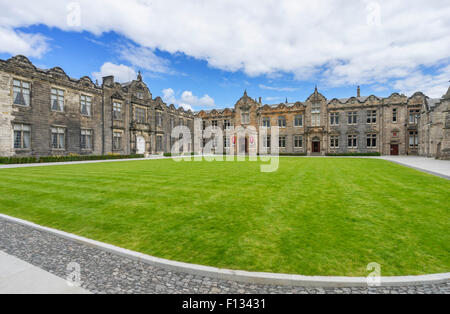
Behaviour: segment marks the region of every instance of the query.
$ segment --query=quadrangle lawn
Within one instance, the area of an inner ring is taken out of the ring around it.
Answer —
[[[232,269],[311,275],[368,276],[366,266],[372,262],[380,263],[383,276],[450,272],[450,181],[385,161],[372,159],[294,158],[281,158],[279,170],[274,173],[260,173],[260,162],[176,162],[169,160],[135,161],[9,169],[0,169],[0,212],[47,226],[159,257],[186,262]]]

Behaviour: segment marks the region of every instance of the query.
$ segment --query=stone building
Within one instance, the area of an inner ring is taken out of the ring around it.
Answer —
[[[92,82],[88,76],[78,80],[68,77],[62,69],[57,67],[47,70],[36,68],[25,56],[16,56],[5,61],[0,59],[0,156],[47,156],[76,154],[80,155],[125,154],[158,154],[171,151],[171,131],[174,126],[182,124],[192,129],[194,116],[192,112],[166,105],[159,97],[154,98],[140,75],[132,82],[121,84],[114,81],[114,77],[105,77],[101,85]]]
[[[450,159],[450,86],[448,91],[441,99],[425,103],[422,107],[421,115],[419,121],[419,151],[420,155],[431,157],[435,157],[443,159]]]
[[[154,97],[140,75],[133,81],[122,84],[115,82],[112,76],[103,78],[102,84],[94,83],[86,76],[78,80],[68,77],[62,69],[57,67],[47,70],[36,68],[25,56],[18,56],[5,60],[0,60],[0,156],[29,156],[127,154],[159,154],[171,152],[172,144],[183,136],[171,137],[175,126],[184,125],[190,130],[192,137],[181,149],[185,152],[203,152],[240,154],[244,153],[257,154],[261,148],[278,147],[280,154],[295,154],[316,155],[358,153],[379,153],[383,155],[420,155],[450,159],[450,90],[440,99],[432,99],[419,92],[409,97],[395,93],[386,98],[374,96],[361,97],[359,86],[354,97],[339,99],[328,99],[316,89],[304,102],[286,103],[275,105],[262,104],[261,98],[253,99],[245,92],[232,108],[194,113],[164,103],[160,97]],[[271,134],[273,126],[279,126],[279,135]]]
[[[235,128],[248,127],[252,129],[266,128],[270,136],[270,127],[276,126],[280,127],[277,142],[280,154],[294,154],[317,155],[359,153],[379,153],[383,155],[418,155],[437,156],[443,158],[448,155],[450,145],[449,141],[450,119],[448,103],[448,94],[441,99],[431,99],[419,91],[410,97],[395,93],[386,98],[374,96],[361,96],[359,86],[355,97],[339,99],[335,98],[329,100],[316,89],[304,102],[284,103],[276,105],[263,105],[260,97],[258,101],[253,99],[245,92],[232,109],[201,111],[196,115],[202,119],[202,130],[206,131],[210,127],[225,130],[228,125]],[[224,152],[249,153],[259,151],[259,147],[269,146],[274,139],[269,136],[261,138],[257,135],[246,134],[242,138],[237,134],[227,134],[222,131]],[[424,125],[428,116],[434,116],[435,131],[427,132]],[[435,143],[433,150],[425,150],[425,136]],[[218,148],[217,139],[212,146]],[[203,138],[203,147],[208,141]]]

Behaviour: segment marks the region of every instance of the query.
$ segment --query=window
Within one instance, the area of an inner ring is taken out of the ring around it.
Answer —
[[[229,120],[224,120],[223,124],[224,122],[224,129],[228,129],[231,128],[231,121]]]
[[[398,135],[399,135],[397,131],[393,131],[392,134],[393,137],[398,137]]]
[[[138,123],[145,123],[147,122],[146,115],[146,110],[144,108],[136,107],[135,110],[135,121]]]
[[[278,116],[278,127],[282,128],[286,128],[286,118],[284,116],[280,116],[279,118]]]
[[[348,123],[349,125],[356,124],[357,124],[357,113],[356,111],[354,112],[348,112]]]
[[[179,118],[179,126],[184,126],[184,119],[183,118]]]
[[[416,131],[410,131],[409,134],[409,147],[412,148],[417,148],[418,146],[418,140],[419,142],[418,136],[418,132]]]
[[[330,139],[330,147],[333,148],[339,148],[339,137],[337,136],[331,136]]]
[[[397,117],[398,113],[398,109],[396,108],[394,108],[392,112],[392,121],[393,123],[397,123],[397,119],[398,119]]]
[[[218,121],[216,120],[212,120],[212,127],[213,129],[217,129],[218,125]]]
[[[294,147],[297,148],[303,148],[303,137],[301,136],[294,136]]]
[[[230,146],[230,137],[224,137],[224,148],[230,148],[231,144]]]
[[[163,123],[162,122],[162,113],[158,111],[156,113],[156,123],[157,127],[160,127],[161,128]]]
[[[82,95],[80,96],[81,108],[81,114],[85,115],[86,116],[91,116],[92,101],[92,97],[84,95]]]
[[[51,110],[56,111],[63,112],[64,110],[64,90],[56,89],[57,88],[52,88],[51,91]]]
[[[93,131],[88,129],[82,129],[81,132],[81,149],[88,150],[92,149],[93,147],[93,143],[92,139]]]
[[[271,136],[266,136],[264,140],[263,141],[263,147],[266,148],[270,148],[271,144]]]
[[[375,148],[377,145],[377,135],[375,134],[367,134],[367,148]]]
[[[122,132],[113,132],[113,150],[121,150],[122,148]]]
[[[205,148],[207,143],[207,139],[205,138],[203,138],[203,148]]]
[[[29,83],[18,80],[14,80],[13,83],[13,103],[16,105],[26,106],[30,106],[30,85]]]
[[[162,152],[163,151],[162,136],[157,136],[156,139],[156,148],[158,152]]]
[[[28,149],[32,146],[30,144],[31,132],[31,128],[29,125],[19,124],[14,124],[13,128],[14,130],[14,148],[17,149]]]
[[[203,120],[202,123],[202,129],[203,131],[206,130],[207,124],[205,120]]]
[[[412,124],[417,124],[420,113],[420,110],[410,110],[409,113],[409,123]]]
[[[250,122],[250,116],[249,112],[242,112],[241,115],[241,123],[244,124],[249,124]]]
[[[122,120],[122,104],[120,103],[113,103],[113,119],[116,120]]]
[[[270,117],[264,117],[263,120],[263,127],[268,128],[272,127],[271,126],[271,124]]]
[[[370,124],[375,124],[377,120],[377,111],[375,110],[368,110],[367,113],[367,123]]]
[[[279,139],[279,148],[285,148],[286,146],[286,137],[284,136],[280,136]]]
[[[51,137],[52,145],[52,149],[65,149],[65,128],[59,127],[53,127],[51,130]]]
[[[330,113],[330,125],[339,125],[339,113],[335,112],[334,113]]]
[[[170,120],[170,126],[172,130],[175,126],[175,121],[174,117],[171,117]]]
[[[357,136],[355,135],[348,135],[348,148],[357,148]]]
[[[320,107],[320,103],[315,103],[317,104],[312,104],[312,112],[311,110],[312,115],[311,116],[312,120],[311,122],[312,126],[320,126],[320,111],[321,113]]]
[[[303,125],[303,115],[296,115],[294,119],[294,127],[302,127]]]
[[[140,100],[144,99],[144,94],[141,92],[136,92],[135,96],[137,97],[135,98],[142,99]]]

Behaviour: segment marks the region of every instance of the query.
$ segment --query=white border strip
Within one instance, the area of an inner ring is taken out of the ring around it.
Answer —
[[[172,261],[151,256],[90,239],[54,229],[38,225],[27,221],[2,214],[0,214],[0,218],[59,236],[66,239],[96,248],[107,252],[125,257],[154,266],[195,275],[204,276],[219,279],[255,284],[283,285],[309,287],[367,287],[367,277],[338,277],[316,276],[309,276],[242,271],[238,270],[231,270]],[[444,283],[450,281],[450,273],[413,276],[381,277],[381,286],[401,286]]]

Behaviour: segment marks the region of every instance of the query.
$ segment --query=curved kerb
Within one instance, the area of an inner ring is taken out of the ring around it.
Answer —
[[[284,285],[291,286],[314,287],[368,287],[367,277],[344,277],[322,276],[308,276],[284,274],[253,272],[223,269],[212,267],[173,261],[155,257],[86,238],[55,229],[42,226],[20,219],[6,215],[0,213],[0,218],[59,236],[66,239],[96,248],[110,253],[115,254],[154,266],[160,267],[174,271],[209,277],[219,279],[256,284]],[[450,281],[450,273],[412,276],[381,277],[380,286],[402,286],[444,283]]]

